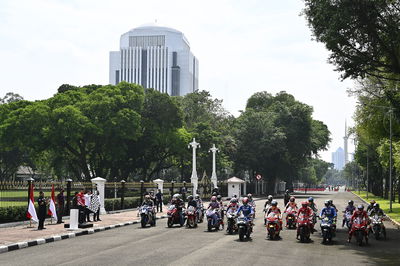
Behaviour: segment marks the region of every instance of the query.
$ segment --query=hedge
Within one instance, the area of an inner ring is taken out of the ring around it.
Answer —
[[[25,206],[12,206],[8,207],[0,207],[0,223],[4,223],[11,222],[27,220],[26,213],[27,215],[27,207]]]

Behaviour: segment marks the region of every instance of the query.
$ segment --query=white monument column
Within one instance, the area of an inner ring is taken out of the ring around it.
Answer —
[[[104,204],[105,186],[106,179],[100,177],[96,177],[96,178],[91,179],[92,184],[95,184],[99,192],[100,200],[100,214],[106,214],[105,206]]]
[[[191,182],[193,185],[193,194],[197,194],[198,184],[198,179],[196,167],[196,149],[199,148],[200,148],[200,144],[195,141],[195,138],[193,138],[193,140],[190,144],[189,142],[188,148],[192,147],[193,151],[192,165],[192,169]]]
[[[213,161],[212,172],[211,181],[213,184],[215,189],[217,187],[217,183],[216,166],[216,152],[217,152],[220,150],[214,146],[216,145],[214,143],[213,146],[209,151],[213,153]]]

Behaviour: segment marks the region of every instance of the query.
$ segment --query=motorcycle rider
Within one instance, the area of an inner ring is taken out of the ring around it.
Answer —
[[[195,200],[197,204],[197,208],[201,208],[203,205],[202,201],[199,195],[195,195]]]
[[[144,200],[141,205],[141,207],[145,206],[152,207],[151,215],[154,217],[155,215],[154,205],[154,201],[152,200],[150,195],[146,194],[148,195],[145,195]]]
[[[307,201],[305,201],[301,203],[302,207],[298,210],[297,214],[298,218],[300,214],[302,214],[309,217],[309,219],[312,219],[313,213],[313,211],[309,206]],[[310,226],[310,230],[313,235],[314,232],[314,225],[311,221]],[[297,227],[297,234],[296,239],[299,239],[300,229],[300,227]]]
[[[344,211],[343,212],[343,213],[347,213],[348,212],[352,214],[354,213],[355,209],[356,209],[354,205],[354,201],[353,200],[349,200],[348,203],[348,204]],[[344,216],[342,224],[342,227],[344,227],[346,221],[346,217]]]
[[[254,212],[255,210],[256,205],[251,193],[250,192],[247,196],[248,200],[248,204],[254,208]]]
[[[382,209],[380,207],[379,203],[375,203],[374,206],[374,208],[368,212],[368,214],[371,218],[372,217],[375,215],[382,216],[380,217],[386,216]],[[382,231],[385,236],[386,234],[386,230],[383,222],[382,225]],[[371,227],[370,225],[370,229],[371,231]]]
[[[325,207],[321,210],[320,217],[322,218],[325,216],[331,221],[333,225],[333,229],[336,230],[336,226],[334,222],[337,216],[337,213],[334,207],[331,206],[329,200],[326,200],[324,203]]]
[[[283,223],[282,220],[282,214],[280,208],[277,207],[278,204],[277,201],[273,200],[271,203],[271,207],[267,209],[266,215],[267,217],[270,213],[274,213],[278,215],[279,219],[280,226],[280,230],[282,230]]]
[[[227,207],[226,212],[227,212],[231,209],[235,210],[233,211],[237,211],[237,210],[239,207],[238,200],[236,198],[232,198],[229,205]]]
[[[245,217],[249,219],[249,223],[251,227],[252,225],[252,219],[254,215],[254,211],[253,207],[249,204],[249,200],[248,197],[244,197],[242,200],[242,204],[237,211],[237,216],[242,212]]]
[[[178,212],[180,219],[180,223],[183,224],[184,224],[184,217],[183,210],[185,206],[185,204],[183,200],[181,199],[181,195],[179,194],[174,194],[171,201],[171,204],[174,204],[178,211]]]
[[[297,211],[297,203],[295,201],[295,197],[293,196],[291,196],[288,203],[287,203],[285,207],[285,211],[286,213],[288,208],[292,208],[292,209]]]
[[[317,212],[316,204],[315,203],[313,197],[309,197],[308,200],[308,204],[310,208],[311,208],[313,212]]]
[[[374,204],[377,202],[375,200],[371,200],[369,205],[368,206],[366,211],[367,211],[368,214],[374,207]]]
[[[187,209],[189,206],[193,206],[195,209],[196,210],[197,210],[197,206],[198,206],[196,201],[195,201],[193,196],[191,195],[188,196],[188,200]]]
[[[288,188],[285,192],[284,197],[284,205],[285,207],[288,203],[291,197],[289,193],[289,192]]]
[[[355,230],[354,224],[353,221],[357,218],[365,219],[367,222],[368,224],[368,215],[366,211],[365,212],[364,207],[363,205],[359,205],[358,204],[357,209],[353,214],[351,218],[351,222],[353,225],[350,231],[349,232],[348,241],[350,244],[352,236]],[[366,243],[368,243],[368,234],[365,235],[366,239]]]
[[[211,210],[217,209],[216,214],[219,220],[220,220],[221,217],[220,212],[220,208],[221,208],[220,204],[217,200],[217,196],[213,196],[212,195],[211,200],[207,209],[213,209]]]
[[[337,214],[338,210],[334,204],[333,205],[333,200],[331,199],[327,200],[329,201],[330,206],[334,208]]]
[[[264,212],[267,213],[269,208],[271,207],[271,204],[273,200],[273,196],[271,195],[270,194],[267,198],[267,199],[264,205]],[[266,219],[264,219],[264,225],[266,225]]]
[[[221,218],[221,222],[223,228],[224,226],[224,205],[222,200],[222,196],[221,195],[217,195],[217,200],[220,205]]]

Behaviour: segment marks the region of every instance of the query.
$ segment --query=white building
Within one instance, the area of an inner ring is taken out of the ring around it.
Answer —
[[[161,92],[167,93],[173,96],[184,95],[198,90],[198,82],[199,64],[197,58],[191,53],[189,43],[183,33],[177,30],[152,24],[148,24],[133,29],[121,36],[120,41],[120,51],[110,51],[109,83],[115,85],[121,81],[125,81],[142,85],[145,88],[153,88]]]
[[[345,156],[344,151],[340,146],[336,151],[332,153],[332,163],[334,164],[334,168],[338,170],[342,170],[344,168],[345,164]]]

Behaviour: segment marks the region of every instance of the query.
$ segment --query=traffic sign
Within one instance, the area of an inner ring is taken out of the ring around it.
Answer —
[[[259,174],[257,174],[256,177],[257,180],[261,180],[262,178],[263,177]]]

